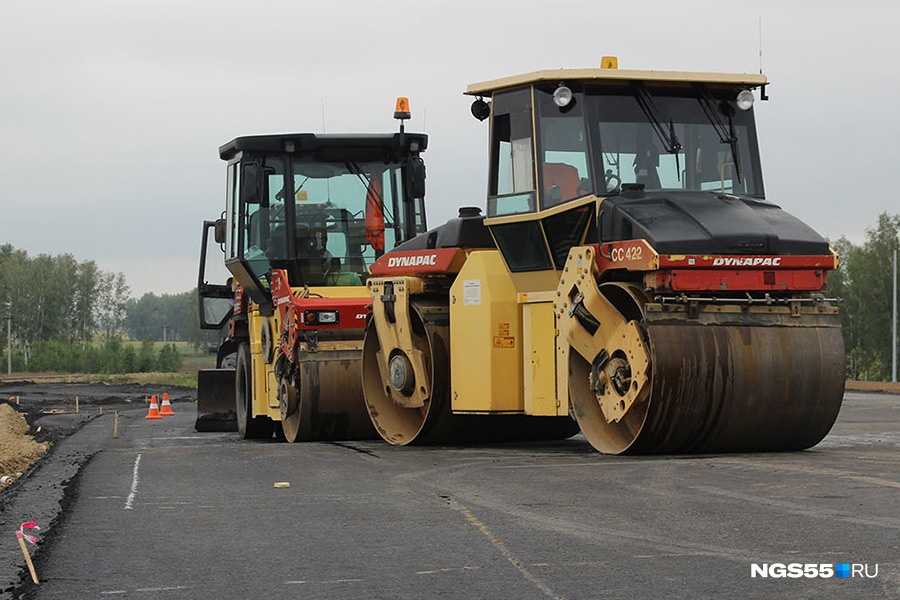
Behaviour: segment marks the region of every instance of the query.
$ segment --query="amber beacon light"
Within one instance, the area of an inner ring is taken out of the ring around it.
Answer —
[[[394,118],[400,120],[407,120],[411,118],[410,108],[408,98],[404,97],[398,97],[396,101],[395,109],[394,114]]]

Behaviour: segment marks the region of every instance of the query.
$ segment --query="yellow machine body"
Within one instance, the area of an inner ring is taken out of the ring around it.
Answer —
[[[459,218],[408,242],[375,262],[368,286],[374,308],[363,345],[362,378],[368,412],[381,437],[394,444],[567,438],[579,429],[596,450],[611,454],[803,450],[820,442],[835,422],[843,397],[844,350],[836,299],[827,297],[827,273],[838,265],[826,239],[764,197],[752,104],[757,93],[765,101],[765,75],[618,71],[616,59],[603,59],[603,68],[542,71],[471,85],[474,117],[491,120],[487,217],[463,208]],[[453,253],[467,258],[460,264],[441,259]]]
[[[556,327],[551,292],[519,293],[498,251],[478,251],[471,254],[450,289],[450,325],[451,347],[467,349],[453,357],[451,406],[454,413],[503,413],[542,416],[567,416],[566,393],[560,398],[557,393]]]
[[[451,372],[451,407],[454,412],[483,412],[524,413],[523,374],[523,342],[522,315],[516,300],[516,291],[497,251],[471,253],[450,290],[450,339],[452,348],[466,348],[465,352],[457,353],[453,358],[453,368]]]

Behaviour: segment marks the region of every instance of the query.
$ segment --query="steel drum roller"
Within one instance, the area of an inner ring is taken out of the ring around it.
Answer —
[[[368,416],[362,397],[360,378],[360,361],[356,352],[348,352],[344,359],[336,358],[335,352],[319,355],[310,352],[298,364],[299,374],[297,390],[283,381],[278,394],[282,410],[282,427],[285,438],[291,441],[316,441],[374,439],[378,437]]]
[[[724,314],[698,320],[673,318],[641,323],[649,346],[651,377],[641,397],[618,423],[607,421],[589,385],[590,364],[575,352],[570,353],[569,388],[575,414],[585,436],[600,451],[610,453],[686,453],[784,451],[802,450],[816,445],[825,437],[836,419],[842,400],[845,380],[843,340],[838,315],[816,316],[814,326],[800,316],[794,326],[788,318],[770,325],[734,323],[742,317]]]

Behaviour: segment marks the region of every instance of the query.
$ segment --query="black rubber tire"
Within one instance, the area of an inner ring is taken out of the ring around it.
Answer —
[[[232,352],[222,357],[221,362],[217,368],[224,369],[235,369],[236,363],[236,353]]]
[[[273,423],[269,417],[253,417],[251,404],[252,396],[252,368],[249,344],[243,343],[238,347],[236,363],[235,382],[236,390],[235,397],[236,403],[235,410],[239,436],[243,439],[268,439],[272,437],[274,429]]]

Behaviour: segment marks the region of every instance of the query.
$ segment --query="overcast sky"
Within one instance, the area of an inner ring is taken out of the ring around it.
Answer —
[[[472,119],[464,90],[469,83],[547,68],[598,66],[601,55],[618,55],[620,68],[702,71],[759,72],[762,40],[762,65],[771,82],[769,102],[756,105],[767,196],[832,240],[844,236],[859,244],[882,212],[900,213],[895,176],[900,180],[900,122],[895,107],[900,89],[900,3],[880,1],[704,0],[657,1],[401,0],[256,1],[84,0],[77,2],[5,2],[0,27],[0,239],[34,255],[70,253],[79,261],[95,260],[104,271],[124,272],[133,293],[181,293],[195,287],[202,220],[216,218],[224,208],[225,165],[218,157],[218,146],[239,135],[303,131],[354,132],[394,131],[393,106],[397,95],[409,96],[414,116],[406,128],[429,133],[427,221],[431,228],[454,216],[459,205],[485,206],[487,126]]]

